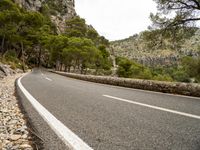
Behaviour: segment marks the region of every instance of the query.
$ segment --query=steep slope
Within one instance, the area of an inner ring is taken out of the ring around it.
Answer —
[[[153,66],[160,65],[168,65],[177,64],[182,57],[185,56],[198,56],[198,52],[200,35],[200,30],[197,30],[195,34],[187,39],[182,39],[182,41],[178,44],[178,48],[173,48],[173,46],[171,42],[166,39],[164,39],[165,45],[165,47],[160,47],[156,46],[150,47],[148,46],[150,42],[148,39],[144,39],[143,34],[143,33],[129,37],[129,38],[121,40],[111,42],[111,47],[112,51],[116,57],[125,57],[131,59],[133,59],[145,65]],[[155,40],[156,42],[156,38],[155,36]]]
[[[75,8],[75,4],[74,0],[14,0],[19,6],[23,7],[28,10],[37,11],[44,13],[48,13],[52,21],[56,26],[58,30],[58,32],[62,32],[64,31],[65,23],[66,20],[76,15]]]

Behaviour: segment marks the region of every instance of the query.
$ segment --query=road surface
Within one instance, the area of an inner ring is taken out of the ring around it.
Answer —
[[[83,81],[65,77],[42,70],[35,70],[21,79],[21,83],[28,92],[43,106],[54,116],[75,134],[93,149],[98,150],[144,150],[158,149],[163,150],[167,149],[180,150],[200,150],[200,99],[196,98],[165,94],[132,89],[112,86]],[[45,149],[68,149],[66,146],[35,110],[27,100],[23,99],[22,102],[33,124],[40,134],[39,136],[43,139]]]

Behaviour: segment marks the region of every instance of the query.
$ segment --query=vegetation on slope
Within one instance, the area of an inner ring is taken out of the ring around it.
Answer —
[[[110,54],[107,50],[109,43],[104,37],[100,36],[93,27],[86,25],[85,20],[77,16],[67,20],[65,30],[62,34],[58,35],[56,29],[55,25],[51,22],[50,17],[51,13],[48,11],[55,7],[50,5],[49,8],[43,9],[39,12],[28,11],[18,6],[10,0],[2,0],[0,3],[0,55],[1,61],[8,61],[14,68],[17,67],[25,68],[25,64],[29,66],[42,66],[54,68],[64,71],[80,73],[84,74],[88,73],[108,75],[111,74],[112,61]],[[140,35],[136,35],[128,39],[116,42],[112,42],[112,48],[114,45],[114,53],[118,44],[122,50],[135,48],[132,57],[125,55],[118,55],[123,56],[127,58],[119,57],[116,58],[116,62],[118,67],[117,74],[120,77],[135,78],[157,80],[167,81],[194,82],[200,82],[200,59],[198,58],[199,42],[199,31],[193,27],[178,27],[175,35],[172,30],[156,29],[142,32]],[[170,61],[176,61],[177,57],[173,57],[183,52],[187,53],[188,57],[178,56],[179,62],[174,64]],[[170,56],[170,60],[168,62],[164,61],[164,66],[154,65],[159,63],[162,59],[166,60],[166,56]],[[140,57],[144,58],[150,55],[155,57],[157,61],[150,57],[149,60],[145,59],[138,61]],[[186,51],[182,48],[193,48],[193,50]],[[125,42],[129,43],[126,45],[123,43]],[[148,63],[148,66],[142,65]],[[128,44],[132,44],[130,48]]]
[[[196,21],[200,20],[199,17],[200,5],[199,1],[177,0],[167,1],[169,0],[154,0],[157,4],[158,8],[158,13],[155,15],[151,14],[150,17],[153,23],[149,28],[149,30],[142,32],[138,35],[137,34],[129,38],[123,40],[115,41],[111,42],[111,51],[114,56],[119,57],[124,57],[120,63],[118,63],[119,67],[117,72],[119,76],[139,78],[148,78],[158,80],[188,82],[199,82],[199,75],[200,47],[199,43],[200,33],[199,35],[200,29],[194,26]],[[139,67],[141,71],[137,71]]]
[[[177,66],[178,65],[174,65],[169,67],[148,67],[138,63],[136,61],[130,60],[126,58],[121,57],[117,57],[116,60],[118,66],[117,73],[119,77],[133,78],[144,79],[156,80],[163,81],[168,81],[173,82],[171,81],[182,82],[200,82],[200,58],[195,58],[187,56],[188,57],[184,57],[181,59],[181,63]]]
[[[19,60],[30,66],[38,66],[42,65],[48,67],[55,67],[60,70],[71,71],[72,66],[74,71],[84,73],[90,68],[96,72],[97,74],[99,70],[110,70],[112,64],[109,57],[110,56],[106,49],[109,43],[104,37],[99,36],[97,32],[91,27],[86,25],[84,20],[77,16],[67,21],[66,22],[66,28],[65,32],[61,35],[57,35],[56,28],[51,22],[49,18],[48,13],[44,14],[37,12],[27,11],[13,3],[11,0],[2,0],[0,3],[0,36],[1,46],[0,51],[1,59],[7,59],[12,57],[12,60]]]

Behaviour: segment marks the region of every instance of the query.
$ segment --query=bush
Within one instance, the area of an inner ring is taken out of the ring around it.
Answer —
[[[118,68],[117,73],[119,77],[131,78],[148,79],[152,79],[152,74],[149,68],[146,67],[142,65],[131,60],[129,60],[125,58],[117,58],[116,61],[119,67]]]
[[[0,59],[2,63],[7,64],[11,66],[11,69],[16,70],[14,69],[20,68],[18,69],[22,69],[22,63],[17,57],[17,55],[15,51],[10,50],[8,51],[7,51],[3,57],[0,58],[2,59]]]
[[[172,82],[173,81],[172,77],[168,75],[164,75],[158,74],[158,75],[153,77],[153,80],[163,81],[167,81]]]
[[[174,80],[175,80],[179,82],[190,82],[190,78],[188,74],[184,71],[183,70],[179,70],[173,73],[173,75]]]

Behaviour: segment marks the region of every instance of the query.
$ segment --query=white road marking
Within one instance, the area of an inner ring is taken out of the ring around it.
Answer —
[[[43,106],[25,89],[21,83],[21,79],[24,77],[22,77],[18,79],[17,83],[19,87],[23,93],[32,105],[41,116],[48,124],[54,131],[65,144],[69,147],[75,150],[94,150],[89,146],[81,139],[74,133],[68,128],[60,121],[54,116]]]
[[[156,106],[146,104],[133,101],[125,99],[112,96],[106,95],[102,95],[105,97],[113,99],[120,101],[129,103],[137,105],[146,107],[158,110],[172,113],[188,117],[198,119],[200,119],[200,116],[187,113],[181,112],[174,110],[164,108]]]
[[[50,81],[51,81],[53,80],[47,77],[44,78]]]
[[[49,78],[45,75],[45,74],[41,72],[41,71],[40,69],[41,74],[46,80],[51,81],[53,80]]]
[[[78,81],[81,82],[79,81],[84,82],[100,85],[103,86],[116,88],[121,89],[136,91],[137,93],[137,91],[142,92],[153,94],[165,95],[175,97],[180,97],[184,98],[193,99],[200,100],[200,97],[189,96],[185,95],[176,94],[168,93],[159,92],[147,90],[138,89],[134,88],[119,86],[108,84],[106,84],[95,82],[83,80],[70,77],[70,79],[76,80],[80,80]]]

